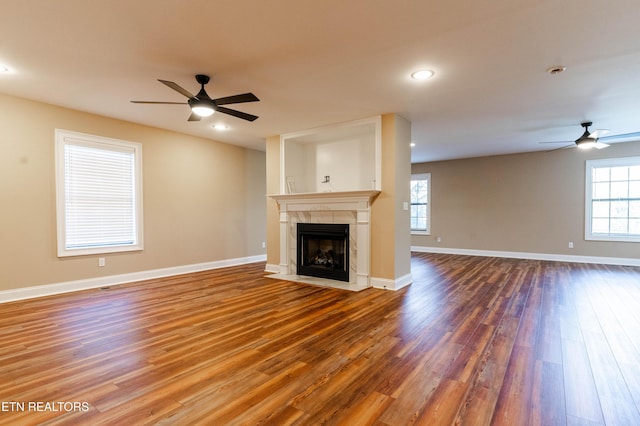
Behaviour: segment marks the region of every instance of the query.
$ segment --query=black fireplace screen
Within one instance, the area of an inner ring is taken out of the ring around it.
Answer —
[[[297,274],[345,281],[349,282],[349,224],[342,224],[297,223]]]

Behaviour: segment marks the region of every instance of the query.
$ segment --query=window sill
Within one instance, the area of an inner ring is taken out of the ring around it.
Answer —
[[[596,234],[594,235],[589,235],[585,237],[585,241],[591,241],[614,242],[623,242],[636,243],[640,242],[640,238],[636,236],[620,236]]]
[[[88,248],[70,249],[59,248],[57,257],[60,258],[78,256],[96,255],[116,253],[121,253],[137,251],[143,251],[143,246],[140,244],[136,245],[126,246],[113,246]]]

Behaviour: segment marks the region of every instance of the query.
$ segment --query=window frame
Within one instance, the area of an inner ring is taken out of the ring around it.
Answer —
[[[65,257],[138,251],[143,250],[143,204],[142,181],[142,144],[133,142],[92,135],[59,129],[55,129],[55,175],[56,197],[57,229],[57,257]],[[118,152],[129,151],[133,152],[134,196],[134,240],[132,244],[125,244],[117,245],[111,244],[95,245],[73,248],[67,247],[65,172],[65,148],[68,145],[83,146],[101,150]]]
[[[594,233],[592,229],[593,213],[592,209],[593,199],[593,169],[632,166],[640,166],[640,156],[634,157],[609,158],[605,159],[586,160],[585,167],[585,240],[592,241],[629,242],[640,242],[640,234],[612,234]],[[618,200],[630,200],[630,198],[618,198]]]
[[[425,229],[415,229],[410,227],[410,231],[412,235],[431,235],[431,173],[417,173],[411,175],[411,181],[423,180],[427,180],[427,191],[426,214],[426,225]],[[412,195],[410,192],[410,222],[411,220],[411,207],[415,204],[412,199]]]

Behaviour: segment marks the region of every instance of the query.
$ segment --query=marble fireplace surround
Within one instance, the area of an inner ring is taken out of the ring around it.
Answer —
[[[371,204],[381,191],[375,190],[354,191],[269,195],[279,204],[280,254],[279,274],[269,275],[274,278],[355,291],[359,291],[371,286],[370,271],[370,255],[371,249],[370,228]],[[313,277],[297,275],[296,270],[297,232],[297,223],[336,223],[349,225],[349,282]]]

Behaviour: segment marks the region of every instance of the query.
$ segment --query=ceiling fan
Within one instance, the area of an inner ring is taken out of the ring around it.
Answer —
[[[158,81],[188,98],[188,102],[169,102],[147,101],[131,101],[132,103],[149,104],[188,104],[192,112],[187,121],[200,121],[202,117],[207,117],[211,115],[216,111],[249,121],[257,120],[258,116],[253,115],[221,106],[229,104],[260,101],[253,93],[246,93],[215,99],[211,99],[203,87],[209,82],[210,76],[199,74],[195,76],[196,80],[201,86],[200,91],[195,95],[173,82],[159,79]]]
[[[621,141],[625,139],[633,140],[634,139],[640,139],[640,132],[635,132],[631,133],[607,136],[602,136],[610,132],[608,131],[610,130],[598,129],[590,133],[589,128],[594,123],[590,122],[582,122],[581,126],[585,129],[583,134],[579,138],[574,141],[574,145],[582,149],[589,149],[593,148],[600,149],[608,147],[610,145],[600,141]],[[547,143],[551,144],[558,143],[562,143],[567,144],[572,142],[569,141],[561,141],[557,142],[540,142],[543,143]],[[569,148],[574,146],[573,144],[561,148]]]

